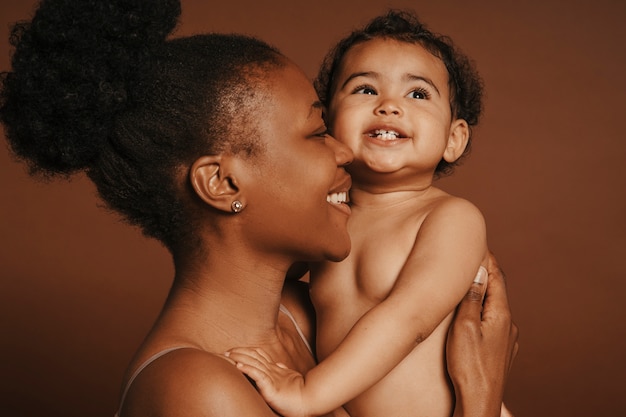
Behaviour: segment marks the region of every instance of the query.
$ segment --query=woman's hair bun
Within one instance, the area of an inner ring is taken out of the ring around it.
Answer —
[[[31,21],[17,23],[12,30],[10,41],[14,48],[11,72],[3,73],[0,95],[0,117],[5,126],[5,133],[15,154],[28,162],[32,170],[50,174],[68,174],[87,168],[107,143],[116,115],[132,106],[132,86],[141,81],[141,75],[153,50],[161,45],[176,25],[180,14],[180,0],[43,0]]]

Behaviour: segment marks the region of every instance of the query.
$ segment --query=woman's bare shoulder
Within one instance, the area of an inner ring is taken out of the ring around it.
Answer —
[[[143,370],[131,385],[123,407],[122,417],[153,415],[166,416],[239,416],[252,414],[256,416],[275,416],[245,376],[241,373],[225,357],[197,349],[183,348],[171,352],[157,359]]]

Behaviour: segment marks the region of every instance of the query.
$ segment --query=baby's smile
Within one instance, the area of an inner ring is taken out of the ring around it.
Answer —
[[[377,129],[372,132],[368,133],[370,137],[374,137],[383,140],[392,140],[397,139],[402,137],[401,134],[396,131],[391,130]]]

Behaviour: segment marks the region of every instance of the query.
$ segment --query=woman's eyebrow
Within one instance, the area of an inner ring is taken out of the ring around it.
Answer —
[[[311,116],[319,110],[321,112],[323,112],[325,110],[325,106],[320,102],[322,101],[317,100],[311,104],[310,109],[308,114],[307,119],[311,118]]]

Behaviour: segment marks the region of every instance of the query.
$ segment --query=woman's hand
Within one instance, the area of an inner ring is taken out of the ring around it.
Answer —
[[[448,370],[455,389],[456,401],[454,416],[466,416],[495,417],[500,416],[504,390],[509,371],[518,350],[518,329],[512,320],[506,292],[504,277],[494,257],[491,253],[488,260],[488,278],[480,273],[458,308],[453,322],[450,328],[446,352]]]

